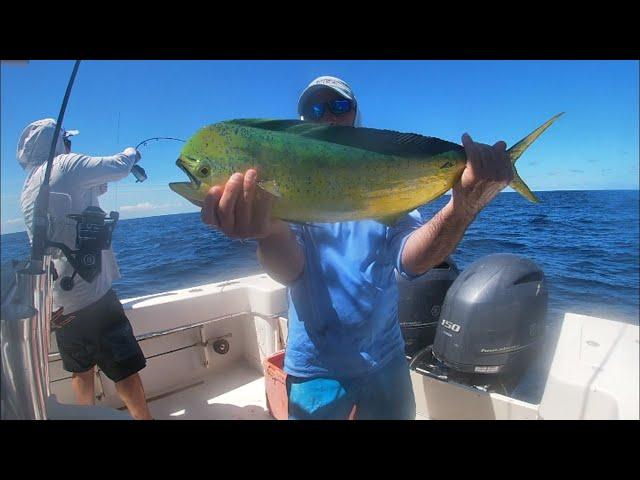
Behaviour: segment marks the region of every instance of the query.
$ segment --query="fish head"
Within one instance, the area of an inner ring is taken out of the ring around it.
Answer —
[[[209,189],[212,185],[212,166],[210,161],[206,158],[199,158],[188,156],[183,154],[176,160],[176,164],[187,176],[190,182],[174,182],[169,184],[169,188],[195,205],[200,207],[204,207],[204,198]]]

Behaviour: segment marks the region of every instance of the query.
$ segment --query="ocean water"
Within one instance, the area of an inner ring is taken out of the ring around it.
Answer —
[[[550,299],[548,321],[552,323],[568,311],[638,324],[640,299],[639,210],[639,191],[555,191],[538,193],[542,203],[536,205],[529,203],[514,192],[503,192],[482,212],[468,230],[452,257],[462,270],[483,256],[494,253],[512,253],[524,256],[536,262],[544,271],[548,281]],[[253,274],[262,271],[256,256],[256,244],[252,241],[231,240],[201,223],[199,212],[119,221],[114,233],[113,244],[123,277],[113,285],[120,298],[140,296]],[[28,239],[25,232],[1,235],[1,262],[28,257]],[[419,209],[426,221],[449,200],[443,197]]]

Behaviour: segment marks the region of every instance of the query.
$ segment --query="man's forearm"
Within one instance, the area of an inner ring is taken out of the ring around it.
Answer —
[[[455,209],[451,199],[448,204],[429,221],[417,230],[410,236],[405,244],[401,260],[405,271],[411,274],[420,275],[444,261],[455,249],[470,224],[474,221],[475,216],[461,209]]]
[[[302,272],[304,268],[304,253],[301,247],[297,242],[294,234],[286,223],[283,222],[279,231],[263,239],[259,239],[257,253],[258,259],[269,275],[277,281],[286,285],[295,281]]]
[[[83,155],[76,155],[72,157],[68,165],[68,171],[73,177],[74,183],[89,188],[98,186],[105,183],[118,181],[127,177],[138,158],[135,148],[129,147],[122,152],[111,156],[99,157],[94,157]]]

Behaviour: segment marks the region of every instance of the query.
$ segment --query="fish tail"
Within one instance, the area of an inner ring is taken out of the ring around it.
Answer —
[[[515,163],[528,147],[553,123],[565,112],[556,115],[507,150],[508,155],[513,167],[513,180],[508,185],[527,199],[535,203],[539,202],[538,198],[535,195],[521,178],[518,174],[515,167]]]
[[[512,188],[519,193],[525,198],[534,203],[539,203],[539,200],[517,173],[515,166],[513,166],[513,178],[509,185]]]

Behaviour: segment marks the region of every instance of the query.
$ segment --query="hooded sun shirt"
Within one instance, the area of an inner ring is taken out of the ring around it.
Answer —
[[[74,153],[66,154],[63,141],[64,131],[61,129],[56,145],[50,180],[49,216],[50,220],[49,237],[52,241],[63,243],[75,251],[76,221],[67,218],[68,214],[80,214],[89,206],[100,206],[97,198],[100,193],[99,187],[105,183],[117,181],[127,176],[136,161],[136,150],[130,147],[115,155],[103,157],[92,157]],[[21,196],[21,206],[30,241],[32,241],[35,202],[40,188],[44,180],[46,164],[54,134],[56,123],[53,119],[45,119],[34,122],[25,128],[20,138],[17,150],[17,160],[27,173]],[[112,249],[102,251],[102,271],[90,284],[77,275],[75,276],[73,290],[65,291],[60,288],[60,278],[73,275],[73,268],[59,249],[53,249],[52,256],[58,278],[53,287],[53,297],[54,309],[64,308],[63,314],[75,312],[99,300],[110,290],[112,282],[120,278],[118,266]]]

